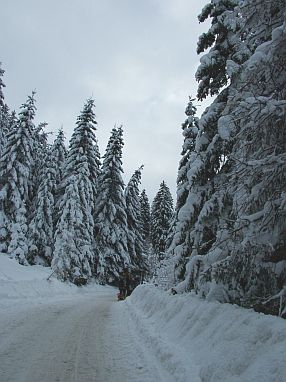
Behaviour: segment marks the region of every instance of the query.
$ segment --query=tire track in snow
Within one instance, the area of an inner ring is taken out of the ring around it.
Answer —
[[[42,302],[37,307],[34,302],[27,301],[26,309],[12,308],[12,302],[7,314],[0,317],[0,381],[8,382],[170,382],[174,380],[145,346],[143,339],[136,332],[136,328],[128,311],[126,304],[115,301],[116,290],[107,289],[105,293],[93,294],[64,298],[60,300]]]

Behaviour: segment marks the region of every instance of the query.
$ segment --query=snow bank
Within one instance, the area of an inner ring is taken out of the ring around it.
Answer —
[[[18,305],[20,301],[52,298],[70,295],[72,296],[82,294],[93,293],[102,288],[104,288],[97,284],[95,290],[93,285],[79,288],[72,284],[61,282],[52,276],[48,281],[47,279],[52,273],[51,268],[39,266],[23,266],[17,263],[14,259],[10,259],[7,255],[0,254],[0,307],[7,303],[11,304],[11,299],[17,300]]]
[[[217,382],[251,382],[255,381],[266,382],[285,382],[286,378],[286,320],[276,317],[261,314],[232,305],[204,301],[191,294],[179,295],[171,295],[151,285],[144,285],[136,288],[130,297],[125,302],[139,329],[144,335],[145,340],[149,343],[150,351],[155,351],[162,362],[165,362],[176,381],[186,382],[190,381]]]

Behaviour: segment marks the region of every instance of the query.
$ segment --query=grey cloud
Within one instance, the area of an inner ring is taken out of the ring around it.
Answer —
[[[178,164],[183,139],[180,126],[185,117],[184,112],[189,94],[195,95],[197,85],[194,79],[194,74],[199,61],[195,51],[198,35],[208,27],[197,24],[197,14],[208,1],[170,0],[68,0],[52,0],[48,1],[30,0],[6,1],[1,10],[1,25],[2,35],[0,59],[6,72],[5,79],[7,87],[5,91],[6,99],[11,108],[18,108],[32,90],[37,88],[37,121],[49,121],[49,128],[55,131],[63,124],[67,137],[71,135],[76,119],[86,98],[93,95],[95,99],[98,124],[98,138],[102,155],[110,132],[115,123],[124,124],[125,136],[124,160],[125,183],[139,164],[145,164],[142,186],[146,188],[152,199],[164,178],[174,194]]]

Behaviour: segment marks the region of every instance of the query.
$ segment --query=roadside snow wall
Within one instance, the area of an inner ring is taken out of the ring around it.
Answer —
[[[177,382],[191,382],[195,381],[210,382],[255,382],[286,382],[286,320],[276,317],[261,314],[232,305],[204,301],[191,294],[177,295],[171,295],[152,285],[138,286],[125,303],[149,347],[171,373]]]

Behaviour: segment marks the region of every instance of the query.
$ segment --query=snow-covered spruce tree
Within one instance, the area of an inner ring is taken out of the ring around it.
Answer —
[[[286,243],[285,239],[286,227],[285,197],[286,183],[286,152],[285,148],[286,96],[285,90],[286,78],[285,64],[286,60],[285,42],[286,24],[281,16],[285,10],[286,2],[268,2],[266,6],[256,1],[246,1],[240,10],[250,31],[261,37],[255,37],[256,51],[244,65],[239,77],[236,82],[232,97],[228,102],[228,114],[221,117],[219,123],[221,132],[225,139],[231,140],[235,136],[239,137],[235,142],[230,158],[233,162],[228,189],[233,196],[232,218],[234,221],[233,228],[225,238],[221,245],[218,241],[213,245],[217,247],[228,244],[231,249],[227,258],[212,263],[204,272],[199,281],[200,290],[205,294],[212,294],[214,282],[224,290],[225,298],[243,305],[254,306],[259,310],[274,314],[286,315],[285,293],[286,273]]]
[[[60,202],[60,206],[61,214],[57,226],[55,234],[54,251],[52,262],[52,268],[58,277],[64,281],[69,281],[77,285],[81,285],[86,284],[88,280],[92,275],[93,271],[90,266],[93,261],[93,251],[92,238],[93,222],[91,213],[86,196],[92,193],[92,186],[87,189],[89,174],[88,168],[86,160],[83,160],[81,171],[72,175],[67,179],[67,183],[63,197]]]
[[[128,240],[127,238],[128,251],[130,256],[132,272],[139,280],[147,270],[147,257],[145,252],[144,254],[144,244],[142,234],[141,207],[140,203],[139,186],[141,182],[141,172],[144,166],[142,166],[137,170],[135,171],[127,185],[126,189],[124,194],[126,203],[127,225],[128,229]]]
[[[129,267],[131,263],[127,242],[128,234],[126,208],[126,204],[124,196],[124,185],[122,177],[122,162],[123,132],[121,127],[117,128],[115,127],[112,131],[106,150],[104,157],[98,184],[99,184],[98,195],[96,202],[95,231],[96,245],[96,249],[98,260],[97,272],[99,279],[103,282],[111,283],[118,280],[118,277],[125,267]]]
[[[192,255],[202,255],[207,250],[208,246],[215,238],[216,226],[215,227],[216,218],[207,217],[207,219],[200,215],[204,205],[211,197],[215,191],[214,180],[220,169],[226,150],[222,143],[217,131],[217,122],[221,114],[225,107],[227,98],[227,91],[224,91],[205,112],[200,121],[198,132],[191,145],[193,149],[190,154],[188,162],[186,166],[187,176],[187,183],[184,188],[189,191],[184,205],[177,203],[176,215],[177,215],[173,238],[167,252],[168,257],[172,256],[174,258],[176,279],[181,280],[185,279],[185,267]],[[217,208],[208,208],[209,212],[213,211],[217,213]],[[180,189],[180,183],[177,188]],[[180,194],[178,193],[178,201]]]
[[[94,106],[94,99],[88,99],[81,113],[77,118],[76,127],[70,141],[69,148],[68,160],[66,164],[66,177],[78,170],[74,165],[79,165],[82,163],[76,159],[78,155],[85,155],[89,172],[89,177],[93,191],[93,199],[95,200],[97,192],[96,191],[97,178],[99,174],[100,164],[100,156],[97,141],[95,134],[97,121],[95,121]],[[94,205],[91,205],[92,209],[94,210]]]
[[[37,126],[35,127],[34,132],[34,139],[35,143],[34,148],[34,165],[35,169],[34,170],[35,178],[39,178],[44,164],[47,153],[49,151],[48,138],[48,134],[45,130],[49,124],[45,122],[42,122]]]
[[[185,203],[188,195],[188,190],[189,186],[187,174],[190,158],[194,151],[195,147],[195,139],[197,135],[198,131],[198,119],[195,115],[197,110],[193,103],[194,99],[189,96],[189,101],[187,107],[185,111],[187,118],[182,125],[184,141],[181,154],[182,157],[180,161],[179,166],[177,180],[177,195],[176,212],[178,212]]]
[[[78,284],[86,283],[88,279],[95,273],[95,260],[94,249],[95,244],[93,232],[94,226],[94,220],[93,216],[95,201],[95,184],[98,166],[95,148],[96,144],[94,133],[94,115],[92,110],[94,103],[91,99],[87,101],[81,114],[77,120],[77,124],[71,138],[61,187],[64,192],[58,201],[57,212],[57,223],[55,235],[55,248],[52,266],[59,277],[64,280],[68,279],[72,282]],[[74,233],[75,236],[72,244],[73,248],[70,253],[64,253],[60,246],[68,248],[70,244],[65,242],[70,237],[66,230]],[[78,209],[75,211],[70,211],[72,207]],[[73,201],[68,200],[71,196]],[[64,267],[71,266],[71,269]]]
[[[243,41],[244,36],[237,34],[241,27],[242,20],[237,7],[240,1],[238,0],[211,0],[203,9],[198,18],[200,22],[204,22],[206,19],[211,18],[211,26],[207,33],[204,33],[200,36],[197,47],[197,53],[199,54],[210,48],[209,52],[201,57],[200,61],[200,65],[196,73],[196,78],[199,82],[198,93],[197,97],[200,101],[210,95],[218,94],[221,88],[228,84],[229,79],[238,69],[241,63],[243,63],[250,54],[248,47]]]
[[[2,78],[5,72],[6,71],[1,68],[2,64],[0,61],[0,107],[3,107],[5,103],[4,100],[3,88],[6,86],[3,81]]]
[[[65,137],[62,127],[58,132],[56,139],[55,139],[51,148],[51,152],[52,160],[54,161],[56,170],[56,187],[58,187],[62,181],[63,179],[63,175],[65,163],[67,155],[67,150],[64,143],[65,139]]]
[[[53,191],[54,203],[54,218],[53,216],[54,224],[54,228],[55,228],[59,219],[60,215],[60,200],[64,193],[64,186],[63,182],[64,172],[67,156],[67,150],[64,144],[65,138],[64,134],[63,129],[60,129],[55,140],[52,145],[51,149],[51,153],[52,161],[54,162],[56,171],[55,176],[55,186]]]
[[[142,234],[143,244],[145,253],[149,252],[150,245],[151,221],[151,212],[149,200],[145,189],[143,189],[140,195],[140,218],[142,226],[141,230]]]
[[[264,16],[267,9],[272,9],[268,16],[265,28],[272,24],[273,34],[265,31],[262,41],[268,40],[258,47],[252,56],[240,68],[228,89],[228,97],[217,123],[218,141],[222,141],[221,147],[227,148],[226,154],[220,158],[221,164],[213,178],[214,190],[203,205],[194,226],[189,235],[193,240],[194,246],[185,275],[185,287],[194,288],[202,295],[222,301],[229,301],[248,306],[256,305],[257,309],[283,316],[283,292],[285,294],[285,217],[285,128],[285,103],[285,23],[281,23],[281,14],[285,9],[285,3],[269,2],[264,9],[262,3],[246,1],[239,11],[249,31],[253,35],[263,28],[263,17],[255,17],[260,10]],[[202,240],[205,223],[211,230],[211,241]],[[203,118],[211,114],[207,111]],[[200,133],[197,145],[202,136]]]
[[[17,125],[8,132],[7,139],[1,158],[0,165],[0,206],[1,216],[0,221],[1,243],[1,250],[9,253],[11,257],[16,257],[21,264],[27,264],[28,247],[26,235],[27,229],[27,212],[26,208],[30,205],[30,198],[32,186],[33,151],[34,145],[34,139],[33,132],[34,126],[33,121],[35,113],[34,94],[22,105]]]
[[[5,106],[4,100],[3,87],[5,87],[5,85],[2,79],[2,75],[3,76],[5,72],[1,67],[1,61],[0,63],[0,155],[1,155],[6,139],[6,119],[4,115],[4,104]]]
[[[219,210],[222,206],[221,200],[228,199],[218,185],[224,182],[222,175],[226,168],[225,159],[230,151],[232,142],[225,143],[218,132],[218,121],[226,106],[229,95],[229,85],[226,89],[222,90],[210,107],[208,107],[199,122],[197,133],[186,168],[188,180],[185,187],[189,192],[183,193],[184,197],[180,203],[180,183],[178,183],[178,200],[177,221],[172,242],[168,250],[168,255],[174,253],[176,266],[176,277],[180,280],[185,279],[185,268],[189,259],[206,254],[211,245],[215,240],[218,223]],[[198,54],[211,46],[209,52],[202,57],[196,76],[199,82],[198,99],[206,98],[209,94],[213,95],[219,93],[220,89],[229,82],[231,84],[242,63],[250,53],[239,33],[241,26],[241,19],[236,8],[237,1],[214,0],[204,8],[198,20],[205,21],[208,17],[212,18],[212,24],[208,33],[201,36],[198,43]]]
[[[151,237],[152,247],[154,252],[157,256],[159,260],[162,260],[164,256],[167,236],[171,225],[173,214],[173,200],[169,189],[164,181],[160,184],[160,188],[153,201],[151,211]]]
[[[50,266],[52,258],[54,235],[54,195],[56,171],[56,165],[51,155],[50,149],[46,154],[46,155],[40,176],[38,189],[35,204],[35,209],[33,218],[29,225],[28,235],[29,243],[29,249],[28,260],[30,264],[41,264]]]
[[[175,263],[178,269],[178,256],[182,258],[183,255],[185,264],[187,254],[191,252],[186,239],[186,235],[190,229],[190,213],[184,209],[189,192],[189,182],[187,174],[189,168],[189,164],[195,159],[195,141],[198,131],[198,119],[196,116],[196,108],[193,103],[194,99],[190,97],[185,113],[187,117],[182,126],[184,140],[181,153],[182,157],[179,164],[177,180],[177,199],[175,211],[166,241],[166,252],[164,262],[160,264],[164,272],[170,274],[170,281],[165,283],[164,287],[169,288],[174,281],[174,269]],[[185,251],[181,251],[183,247]]]
[[[199,83],[198,98],[202,99],[208,96],[219,93],[222,87],[229,84],[227,88],[222,90],[210,107],[206,109],[199,123],[197,135],[183,173],[187,172],[187,181],[183,189],[178,181],[177,220],[171,244],[168,250],[168,256],[174,255],[176,266],[176,277],[180,280],[185,279],[185,267],[190,258],[193,263],[195,258],[200,268],[200,256],[206,254],[215,240],[219,223],[220,212],[225,218],[230,213],[231,205],[231,194],[225,192],[225,187],[220,186],[226,182],[225,174],[228,170],[229,164],[227,158],[233,144],[232,140],[226,142],[219,133],[218,122],[227,104],[228,99],[231,95],[232,84],[239,72],[243,63],[252,52],[245,41],[245,35],[241,31],[243,19],[237,6],[238,1],[213,0],[205,7],[199,17],[200,23],[210,17],[212,21],[211,28],[200,37],[198,44],[198,54],[211,47],[210,51],[202,57],[196,76]],[[187,288],[192,287],[192,281],[188,280]],[[180,169],[178,178],[180,180]]]
[[[3,76],[5,72],[1,67],[1,61],[0,64],[0,157],[2,153],[7,139],[7,135],[10,128],[10,120],[9,109],[5,102],[4,98],[3,89],[5,86],[4,81],[3,83],[2,76]]]
[[[45,161],[48,150],[48,134],[45,130],[48,124],[45,122],[41,122],[38,126],[34,126],[32,131],[33,135],[33,140],[34,144],[33,149],[33,158],[32,177],[32,181],[33,187],[30,194],[30,201],[28,215],[28,224],[33,219],[34,213],[36,209],[37,197],[43,166],[45,166]]]

